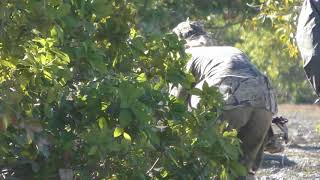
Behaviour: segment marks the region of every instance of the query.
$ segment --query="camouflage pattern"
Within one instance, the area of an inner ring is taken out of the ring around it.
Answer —
[[[259,108],[264,108],[268,111],[274,114],[277,112],[277,107],[275,93],[269,82],[268,78],[260,73],[255,66],[250,63],[248,57],[241,51],[234,47],[222,46],[212,46],[208,47],[193,47],[186,50],[188,53],[192,54],[192,58],[187,65],[187,69],[194,74],[198,81],[195,87],[201,89],[204,82],[207,82],[209,86],[217,86],[224,97],[225,103],[224,110],[229,110],[240,107],[252,106]],[[191,107],[196,108],[200,100],[199,96],[191,96],[189,103]]]

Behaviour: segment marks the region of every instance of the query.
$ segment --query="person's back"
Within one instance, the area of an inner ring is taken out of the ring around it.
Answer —
[[[185,52],[192,54],[192,59],[188,63],[187,67],[190,67],[193,63],[195,70],[202,70],[202,72],[194,72],[199,75],[200,74],[205,75],[208,77],[210,76],[214,78],[218,78],[231,76],[247,78],[250,77],[255,77],[260,74],[258,70],[250,63],[248,58],[243,52],[236,48],[229,46],[205,46],[201,47],[196,47],[188,48]],[[201,79],[205,77],[200,77]]]
[[[195,87],[201,89],[204,82],[206,81],[209,86],[217,86],[224,97],[225,102],[224,109],[229,110],[239,107],[251,106],[263,108],[275,114],[277,108],[274,95],[268,79],[258,71],[258,69],[252,64],[250,62],[249,58],[241,51],[235,47],[225,46],[205,46],[201,47],[191,47],[185,51],[193,56],[187,65],[187,69],[196,77],[197,83]],[[189,103],[195,109],[200,99],[198,96],[192,96]]]

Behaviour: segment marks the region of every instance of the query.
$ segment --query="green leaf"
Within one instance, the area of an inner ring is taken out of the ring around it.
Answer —
[[[160,145],[160,139],[158,135],[152,131],[148,131],[147,133],[149,138],[150,138],[151,144],[152,142],[152,145],[156,146],[156,147]]]
[[[121,127],[127,127],[130,123],[132,120],[132,115],[129,109],[121,109],[120,112],[119,119]]]
[[[204,92],[208,92],[209,90],[209,86],[207,82],[205,80],[202,87],[202,89]]]
[[[220,179],[223,180],[228,180],[228,174],[226,169],[224,167],[222,171],[220,174]]]
[[[114,12],[113,9],[112,1],[96,0],[94,1],[93,2],[92,6],[94,9],[94,13],[99,17],[105,17],[110,15]]]
[[[131,104],[132,106],[138,99],[138,98],[144,94],[144,89],[136,86],[132,84],[127,81],[123,81],[119,86],[119,94],[121,101],[120,108],[124,108],[122,109],[129,108]]]
[[[51,37],[56,40],[60,40],[60,42],[63,42],[64,40],[64,33],[62,28],[58,25],[54,25],[50,31]]]
[[[0,63],[0,65],[2,65],[6,67],[15,68],[16,67],[15,63],[14,63],[10,61],[5,60],[1,60]]]
[[[10,122],[8,117],[6,116],[4,116],[0,121],[0,133],[2,131],[6,131],[7,128]]]
[[[124,132],[123,135],[124,139],[131,142],[132,141],[131,137],[128,133]]]
[[[178,168],[182,168],[181,167],[178,163],[176,159],[170,151],[168,151],[167,154],[169,157]]]
[[[54,26],[50,31],[51,37],[56,38],[57,38],[58,34],[56,27]]]
[[[246,167],[241,164],[237,161],[231,161],[230,166],[232,167],[230,167],[233,172],[234,170],[234,173],[238,176],[243,176],[247,175],[248,172],[247,171]]]
[[[147,78],[145,74],[146,73],[141,73],[137,78],[138,82],[144,82],[148,79]]]
[[[98,120],[98,125],[100,129],[104,129],[106,126],[106,119],[104,117],[100,117]]]
[[[227,131],[223,132],[223,137],[237,137],[237,133],[236,129],[232,129],[231,131]]]
[[[104,61],[104,59],[101,55],[97,54],[96,55],[92,55],[90,58],[90,63],[94,69],[95,69],[99,72],[101,73],[105,73],[106,71],[107,66],[106,65]],[[97,51],[96,53],[98,53]]]
[[[51,48],[53,49],[49,49],[56,54],[62,61],[61,62],[62,64],[66,64],[70,63],[70,59],[68,55],[68,54],[65,53],[58,49],[54,48]]]
[[[115,136],[113,137],[118,137],[122,135],[124,131],[123,129],[124,128],[116,127],[113,134]]]
[[[34,132],[32,130],[28,129],[26,129],[26,136],[27,144],[31,144],[33,142],[34,136]]]
[[[96,146],[92,146],[89,151],[88,154],[89,155],[95,155],[98,149],[98,147]]]
[[[140,36],[139,36],[133,39],[132,40],[132,44],[134,48],[135,46],[136,50],[139,50],[142,54],[145,49],[144,46],[145,46],[143,38]]]
[[[71,9],[71,8],[70,4],[66,3],[65,3],[60,6],[58,12],[60,13],[58,14],[60,17],[67,16],[68,15]]]
[[[39,43],[43,46],[45,46],[47,41],[46,40],[46,39],[41,38],[37,37],[33,39],[34,42],[38,42]]]
[[[197,88],[194,88],[189,91],[192,95],[196,95],[200,96],[202,93],[202,91],[201,90]]]
[[[162,178],[163,178],[167,177],[169,173],[167,172],[169,171],[164,170],[163,171],[162,170],[160,174]]]
[[[147,108],[142,105],[143,104],[138,103],[136,104],[135,105],[131,107],[131,109],[133,112],[137,120],[146,122],[150,121],[152,118],[151,114],[146,111],[145,108]]]
[[[182,113],[187,111],[187,108],[185,104],[178,101],[176,101],[176,102],[172,104],[172,109],[171,110],[175,113]]]

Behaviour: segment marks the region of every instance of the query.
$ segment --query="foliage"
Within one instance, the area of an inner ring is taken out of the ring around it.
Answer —
[[[65,178],[70,174],[79,179],[150,179],[207,179],[218,175],[222,179],[228,179],[244,173],[243,167],[237,163],[240,150],[236,132],[224,132],[225,125],[216,121],[221,109],[221,98],[216,89],[207,87],[202,91],[190,88],[194,78],[183,70],[188,57],[183,50],[183,42],[179,42],[176,36],[167,32],[179,22],[189,17],[196,20],[205,20],[207,28],[221,45],[234,45],[245,51],[251,58],[254,64],[270,78],[277,91],[280,102],[311,102],[313,98],[309,86],[305,80],[294,39],[296,22],[301,0],[219,0],[215,1],[157,0],[136,0],[132,1],[120,0],[45,0],[41,1],[1,0],[0,5],[0,94],[0,141],[2,145],[0,149],[0,167],[6,177],[12,176],[25,179],[52,179]],[[200,108],[188,112],[185,103],[168,95],[167,90],[169,83],[180,84],[187,88],[190,94],[199,94],[204,97]]]
[[[285,102],[302,103],[313,102],[314,96],[311,90],[309,83],[306,79],[302,66],[302,61],[296,57],[289,58],[290,56],[289,52],[286,50],[281,41],[277,36],[274,36],[273,30],[265,28],[265,29],[253,31],[248,31],[248,29],[244,29],[245,33],[242,34],[240,38],[243,40],[243,43],[238,43],[237,46],[244,51],[251,57],[252,61],[263,73],[267,75],[272,82],[273,86],[277,92],[278,102]]]
[[[261,58],[259,65],[262,65],[261,62],[271,62],[271,63],[267,68],[265,63],[263,63],[262,69],[267,69],[267,74],[272,80],[278,92],[278,96],[279,102],[308,103],[312,103],[315,98],[315,93],[311,90],[309,82],[306,79],[303,69],[298,50],[295,43],[295,38],[297,22],[300,11],[300,8],[303,2],[302,0],[287,0],[283,1],[271,0],[264,0],[259,8],[261,13],[252,20],[251,29],[255,29],[258,32],[261,26],[267,31],[265,34],[259,33],[255,33],[256,39],[253,37],[243,43],[243,46],[248,46],[244,44],[250,41],[256,44],[255,46],[260,46],[266,56],[261,56],[253,55],[253,59]],[[261,47],[261,43],[265,45],[264,48]]]
[[[1,25],[0,36],[0,89],[1,99],[0,166],[4,176],[26,179],[63,179],[73,175],[78,179],[148,179],[152,177],[156,179],[207,179],[218,175],[222,179],[228,179],[245,173],[243,167],[237,163],[240,150],[239,141],[236,137],[236,131],[224,132],[225,125],[216,121],[220,112],[222,99],[216,89],[207,87],[201,92],[191,89],[192,76],[184,72],[184,66],[188,58],[184,51],[182,42],[178,41],[175,35],[162,32],[168,30],[170,25],[154,18],[158,17],[168,20],[168,16],[178,4],[174,1],[147,1],[137,0],[133,1],[97,0],[50,0],[38,1],[2,0],[0,4],[0,21]],[[200,108],[189,112],[184,102],[169,96],[166,89],[169,83],[180,83],[192,93],[199,93],[205,97]],[[198,9],[196,5],[180,0],[192,10]],[[152,27],[157,23],[163,26],[157,32]],[[202,15],[197,10],[193,16]],[[213,4],[210,8],[219,7]]]
[[[247,2],[248,8],[252,10],[245,14],[240,14],[233,10],[229,10],[229,16],[219,14],[209,16],[206,22],[207,29],[212,32],[212,36],[216,39],[218,44],[235,46],[246,52],[258,69],[268,76],[276,90],[279,103],[311,103],[315,100],[315,95],[310,87],[309,83],[306,79],[305,75],[297,48],[295,44],[295,34],[298,15],[302,4],[302,0],[287,0],[283,1],[273,0],[261,0],[251,3]]]
[[[285,49],[290,56],[291,57],[298,57],[298,50],[294,43],[295,43],[295,39],[294,39],[297,22],[300,9],[299,7],[302,5],[303,0],[286,0],[282,1],[274,0],[264,0],[262,5],[260,7],[260,11],[259,15],[254,19],[255,23],[259,24],[259,22],[269,21],[274,29],[274,33],[284,45]]]

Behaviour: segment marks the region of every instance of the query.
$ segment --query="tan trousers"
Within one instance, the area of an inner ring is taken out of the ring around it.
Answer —
[[[248,107],[240,107],[242,108],[237,108],[230,110],[225,110],[222,116],[222,119],[228,121],[229,125],[228,129],[236,129],[238,132],[238,136],[242,143],[243,156],[241,157],[241,161],[248,169],[249,173],[248,177],[241,177],[238,179],[251,179],[253,174],[257,171],[263,159],[264,141],[266,137],[267,133],[272,121],[272,113],[260,108]]]

